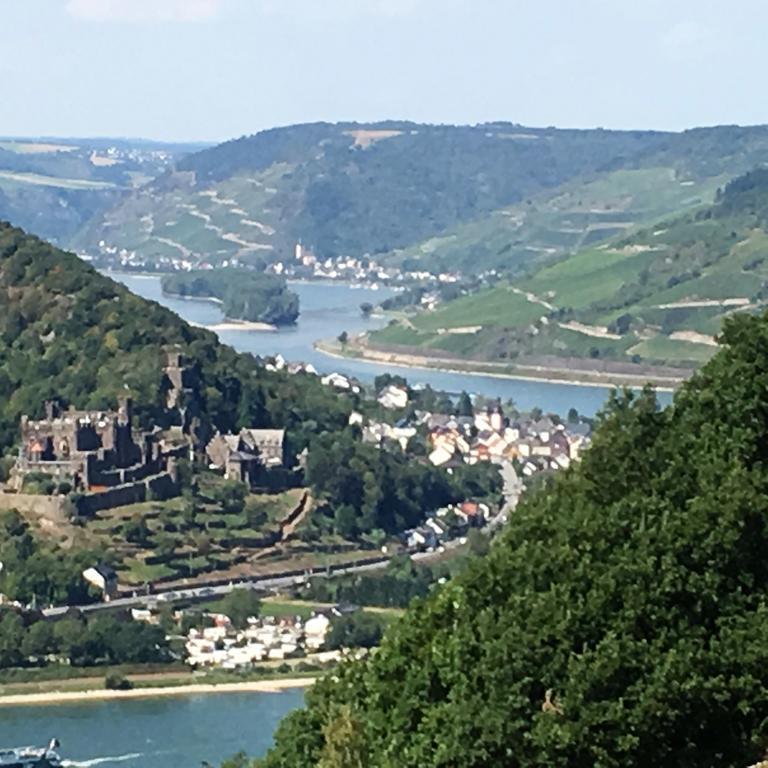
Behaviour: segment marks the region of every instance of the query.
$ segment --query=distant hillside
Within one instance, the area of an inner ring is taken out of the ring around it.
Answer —
[[[651,393],[613,399],[582,462],[521,502],[487,557],[422,601],[415,602],[400,621],[389,627],[379,650],[362,661],[349,661],[307,693],[307,706],[288,716],[277,731],[275,745],[265,759],[248,764],[256,768],[303,768],[344,765],[372,768],[485,768],[489,766],[584,768],[738,768],[763,760],[768,742],[768,574],[764,554],[768,541],[766,446],[768,439],[768,319],[742,315],[732,319],[724,334],[724,349],[676,395],[674,406],[660,412]]]
[[[517,274],[536,265],[632,231],[640,226],[713,201],[716,190],[732,178],[768,161],[768,146],[765,127],[747,128],[725,126],[692,130],[677,134],[663,134],[661,140],[656,136],[637,152],[608,161],[589,178],[580,178],[468,222],[451,227],[434,237],[388,254],[384,263],[399,264],[411,269],[425,269],[436,273],[457,270],[470,273],[491,269]]]
[[[0,218],[34,231],[59,243],[65,243],[89,220],[117,202],[125,191],[153,179],[183,154],[201,149],[199,144],[168,144],[139,140],[111,139],[40,139],[0,138]]]
[[[292,258],[294,245],[299,239],[320,257],[377,254],[390,264],[414,264],[429,270],[460,268],[467,271],[495,268],[511,271],[605,239],[647,222],[712,200],[717,186],[768,159],[768,128],[723,127],[680,132],[537,129],[506,123],[471,126],[441,126],[386,122],[299,125],[265,131],[186,156],[153,183],[125,195],[105,214],[96,216],[72,241],[73,246],[98,254],[102,240],[111,252],[134,251],[149,263],[165,260],[220,263],[236,258],[254,265]]]
[[[584,249],[553,264],[535,269],[526,277],[441,305],[433,312],[421,313],[394,323],[371,337],[373,346],[396,346],[433,350],[481,360],[511,360],[530,355],[581,356],[609,361],[700,364],[716,351],[715,339],[724,318],[733,314],[763,310],[768,300],[768,263],[765,256],[768,245],[768,170],[758,169],[728,183],[714,204],[601,246]]]

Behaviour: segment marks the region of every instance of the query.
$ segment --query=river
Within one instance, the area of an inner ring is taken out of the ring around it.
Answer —
[[[239,351],[265,356],[280,354],[287,360],[311,363],[320,373],[339,372],[368,382],[383,371],[405,376],[411,384],[428,384],[435,389],[455,393],[465,390],[471,393],[513,401],[523,411],[538,407],[545,411],[565,415],[572,406],[585,416],[593,416],[605,401],[610,389],[601,387],[511,379],[390,366],[358,360],[332,358],[314,349],[315,340],[336,338],[343,330],[353,334],[379,327],[388,321],[379,317],[363,318],[359,309],[362,302],[378,303],[390,295],[391,291],[314,282],[290,284],[300,297],[301,313],[296,326],[275,331],[231,330],[217,332],[221,340]],[[188,321],[203,325],[213,325],[222,321],[221,309],[213,302],[184,300],[163,296],[159,277],[109,272],[110,277],[122,282],[138,295],[161,303]],[[659,398],[664,404],[670,401],[668,393],[660,393]]]
[[[276,693],[244,693],[214,694],[49,706],[0,707],[0,747],[27,745],[44,746],[52,738],[58,738],[61,743],[60,753],[69,766],[87,768],[91,766],[124,766],[128,768],[199,768],[204,760],[216,767],[226,758],[242,750],[253,756],[262,755],[270,745],[277,725],[284,715],[302,704],[304,692],[299,689]]]

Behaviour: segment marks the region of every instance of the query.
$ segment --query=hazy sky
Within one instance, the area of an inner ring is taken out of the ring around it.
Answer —
[[[768,68],[768,3],[763,0],[0,0],[2,43],[0,50],[0,135],[137,136],[161,139],[223,139],[282,124],[319,120],[407,118],[417,121],[474,123],[502,119],[530,125],[680,129],[701,124],[768,122],[768,104],[761,79]]]

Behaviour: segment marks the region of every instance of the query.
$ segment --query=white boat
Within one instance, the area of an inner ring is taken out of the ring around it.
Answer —
[[[62,761],[56,750],[59,746],[59,742],[54,738],[46,748],[26,747],[20,747],[0,749],[0,768],[62,768]]]

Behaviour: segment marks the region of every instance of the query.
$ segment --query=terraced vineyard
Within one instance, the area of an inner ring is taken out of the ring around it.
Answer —
[[[86,523],[80,534],[79,544],[110,549],[121,562],[121,581],[130,584],[176,580],[216,572],[227,572],[231,569],[259,561],[270,562],[283,556],[284,537],[282,523],[302,502],[305,492],[302,488],[271,495],[238,494],[235,487],[214,476],[204,477],[199,496],[193,499],[181,497],[161,502],[147,502],[100,513],[96,519]]]
[[[461,225],[441,235],[389,255],[385,261],[418,269],[475,272],[485,269],[502,269],[507,272],[517,273],[527,270],[532,266],[626,233],[639,225],[659,219],[674,211],[681,211],[713,201],[717,187],[729,180],[727,175],[695,178],[667,166],[643,169],[623,169],[607,173],[593,180],[572,182],[553,192],[548,192],[499,210],[484,218]]]
[[[768,130],[764,127],[699,129],[681,133],[544,129],[497,123],[473,126],[424,125],[395,121],[375,124],[321,123],[278,128],[228,142],[185,157],[145,186],[123,193],[110,209],[94,216],[71,243],[92,255],[127,253],[150,264],[160,259],[220,264],[233,258],[254,265],[291,259],[299,239],[320,258],[373,256],[387,265],[475,273],[494,268],[513,275],[572,251],[598,244],[667,215],[711,202],[718,185],[768,159]]]
[[[715,203],[678,218],[653,225],[628,237],[615,238],[608,244],[585,249],[552,264],[533,269],[528,276],[439,306],[435,311],[400,319],[370,337],[371,348],[397,345],[427,350],[437,349],[476,360],[518,360],[537,356],[584,357],[609,361],[696,366],[710,358],[717,346],[715,338],[725,317],[738,312],[762,311],[768,301],[768,171],[760,170],[733,181]],[[470,317],[480,318],[468,328]]]

